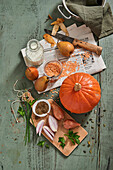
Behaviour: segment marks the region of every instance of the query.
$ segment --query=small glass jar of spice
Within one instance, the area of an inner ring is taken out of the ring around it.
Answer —
[[[39,42],[39,41],[35,39],[31,39],[27,44],[26,51],[26,59],[29,65],[32,66],[38,66],[43,63],[44,57],[44,51],[43,47]]]
[[[46,63],[45,64],[44,69],[44,73],[50,80],[50,82],[54,82],[57,81],[62,72],[63,68],[62,67],[61,61],[60,63],[58,60],[54,60],[50,61]]]

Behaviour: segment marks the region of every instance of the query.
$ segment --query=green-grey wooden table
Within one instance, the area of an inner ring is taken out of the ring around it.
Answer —
[[[37,137],[35,133],[34,128],[31,127],[31,142],[25,146],[24,143],[25,127],[25,123],[22,118],[19,118],[20,122],[16,124],[13,115],[11,114],[10,107],[11,100],[17,99],[16,94],[12,89],[14,83],[18,78],[22,82],[17,86],[27,87],[25,88],[32,86],[32,83],[26,79],[24,74],[26,67],[20,52],[21,48],[25,47],[28,40],[34,38],[41,40],[43,36],[44,32],[44,28],[48,28],[52,29],[50,25],[51,21],[44,23],[47,18],[48,14],[52,14],[54,21],[57,17],[61,17],[57,9],[57,5],[61,3],[61,0],[54,1],[52,0],[10,0],[0,0],[0,169],[3,170],[54,170],[99,170],[97,169],[106,170],[113,170],[113,35],[104,38],[99,41],[99,45],[103,47],[102,55],[106,65],[108,69],[94,76],[99,81],[102,91],[102,95],[100,103],[88,114],[82,115],[78,115],[72,114],[72,117],[81,122],[82,126],[87,130],[89,134],[81,144],[72,153],[68,158],[64,156],[51,144],[42,136],[41,138]],[[32,94],[34,98],[50,98],[52,94],[51,92],[47,92],[46,94],[38,95],[34,88],[32,90]],[[44,140],[50,145],[49,149],[42,147],[37,146],[38,140]],[[72,20],[68,20],[64,22],[67,26],[75,22]],[[57,100],[57,103],[61,105],[58,98],[58,94],[54,93],[56,94],[53,98]],[[109,0],[112,9],[113,11],[113,1]],[[15,109],[17,110],[19,104],[15,104]],[[88,141],[90,141],[90,145],[88,148]],[[59,91],[59,88],[56,90]]]

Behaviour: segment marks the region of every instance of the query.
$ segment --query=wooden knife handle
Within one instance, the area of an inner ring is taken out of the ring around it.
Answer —
[[[90,51],[94,52],[99,55],[101,55],[102,49],[102,47],[92,44],[91,44],[87,42],[86,42],[76,39],[75,38],[72,44],[75,46],[77,46],[78,44],[78,46]]]

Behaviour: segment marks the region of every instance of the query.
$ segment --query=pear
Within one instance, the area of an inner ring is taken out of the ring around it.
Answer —
[[[40,92],[44,91],[47,87],[48,83],[49,80],[47,76],[43,76],[39,78],[35,81],[35,89]]]
[[[73,44],[69,43],[71,42],[64,41],[60,41],[62,42],[57,43],[57,46],[63,56],[69,57],[73,52],[74,51],[74,47]]]

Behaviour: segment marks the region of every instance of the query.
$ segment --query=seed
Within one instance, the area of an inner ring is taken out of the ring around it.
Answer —
[[[90,150],[89,153],[92,154],[92,150]]]
[[[90,147],[90,141],[86,142],[88,143],[88,147]]]
[[[90,118],[89,121],[92,121],[92,118]]]
[[[93,136],[92,139],[95,139]]]
[[[94,129],[94,127],[90,127],[93,129]]]
[[[85,144],[81,145],[84,146],[85,146]]]
[[[83,152],[86,153],[85,149]]]
[[[97,112],[97,110],[94,110],[95,115]]]
[[[88,141],[89,146],[90,145],[90,141]]]
[[[93,119],[92,121],[91,119],[91,123],[94,123]]]
[[[85,124],[84,127],[87,127]]]

